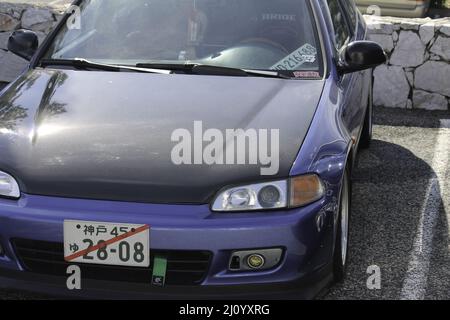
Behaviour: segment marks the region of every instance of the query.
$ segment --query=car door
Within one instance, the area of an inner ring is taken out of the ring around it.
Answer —
[[[367,78],[365,71],[361,71],[347,74],[340,76],[338,85],[340,89],[342,100],[341,104],[342,110],[342,117],[352,137],[358,140],[360,131],[362,128],[363,121],[367,104],[364,97],[367,90],[364,88]],[[346,45],[355,40],[362,40],[364,37],[363,29],[359,23],[359,15],[355,9],[353,1],[327,0],[334,29],[334,36],[337,55],[341,52]]]

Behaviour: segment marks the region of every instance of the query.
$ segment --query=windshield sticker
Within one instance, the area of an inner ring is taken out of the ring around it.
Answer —
[[[305,63],[314,63],[317,58],[317,49],[313,46],[309,44],[306,44],[301,47],[290,54],[281,60],[271,67],[271,70],[283,70],[287,71],[291,70],[295,70]]]
[[[294,71],[293,74],[295,78],[320,78],[320,73],[316,71]]]

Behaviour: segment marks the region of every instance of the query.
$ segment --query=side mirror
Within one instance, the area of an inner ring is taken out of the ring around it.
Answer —
[[[25,30],[18,30],[13,32],[8,41],[8,50],[13,53],[29,61],[33,56],[37,50],[39,41],[37,35],[33,31]]]
[[[386,54],[379,44],[371,41],[356,41],[350,43],[343,49],[340,60],[338,66],[339,72],[342,74],[350,73],[354,72],[373,68],[379,65],[384,64],[387,60]]]

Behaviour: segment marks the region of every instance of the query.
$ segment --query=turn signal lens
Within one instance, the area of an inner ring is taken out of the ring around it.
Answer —
[[[320,199],[324,196],[325,190],[324,186],[320,178],[317,175],[313,174],[309,175],[295,177],[290,180],[290,207],[298,207],[307,205]]]

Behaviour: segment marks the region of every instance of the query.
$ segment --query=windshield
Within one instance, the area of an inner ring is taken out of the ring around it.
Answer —
[[[82,58],[101,63],[132,65],[144,63],[171,63],[176,64],[195,63],[234,68],[262,70],[295,71],[311,71],[319,74],[321,63],[320,47],[308,2],[303,0],[126,0],[87,0],[81,2],[78,23],[65,23],[54,39],[44,58],[49,59],[67,59]]]

